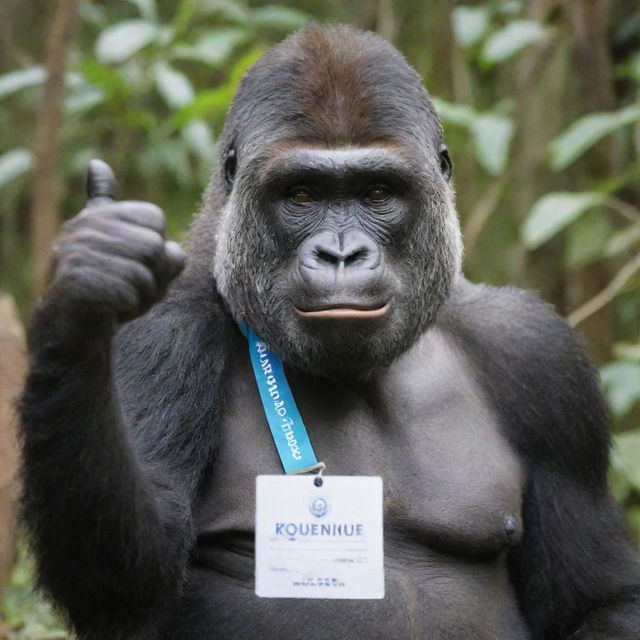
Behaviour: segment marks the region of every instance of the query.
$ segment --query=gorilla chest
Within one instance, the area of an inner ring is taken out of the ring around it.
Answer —
[[[319,460],[325,461],[329,475],[382,475],[384,484],[385,553],[403,563],[428,550],[459,556],[492,557],[517,540],[521,529],[520,507],[523,481],[521,463],[500,432],[497,419],[469,371],[466,361],[440,337],[432,337],[414,347],[377,378],[360,386],[289,375],[289,380]],[[244,359],[231,378],[221,424],[221,439],[217,462],[207,481],[203,498],[196,511],[199,533],[207,537],[230,531],[252,532],[255,501],[255,475],[282,473],[248,362]]]

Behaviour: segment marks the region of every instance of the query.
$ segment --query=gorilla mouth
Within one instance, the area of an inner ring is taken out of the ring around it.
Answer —
[[[373,306],[350,304],[341,304],[310,309],[301,309],[294,304],[294,309],[296,314],[306,319],[347,319],[351,320],[380,318],[387,314],[390,307],[390,300],[381,305]]]

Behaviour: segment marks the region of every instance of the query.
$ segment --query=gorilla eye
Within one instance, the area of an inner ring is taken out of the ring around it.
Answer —
[[[237,162],[235,150],[231,147],[227,153],[224,165],[224,169],[225,181],[226,181],[228,190],[230,190],[234,180],[236,171]]]
[[[447,147],[442,144],[439,150],[440,160],[440,167],[445,180],[449,181],[452,175],[453,168],[452,164]]]
[[[295,204],[302,205],[308,204],[314,201],[313,197],[310,191],[303,187],[295,187],[290,189],[287,195],[288,199],[295,203]]]
[[[392,194],[391,190],[387,187],[382,185],[376,185],[367,191],[364,196],[365,199],[373,203],[381,203],[386,201]]]

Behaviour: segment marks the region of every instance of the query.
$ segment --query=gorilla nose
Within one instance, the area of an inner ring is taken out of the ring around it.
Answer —
[[[316,235],[304,242],[300,249],[300,258],[303,265],[312,269],[332,270],[353,269],[375,269],[380,265],[381,257],[379,249],[372,239],[361,231],[338,233],[326,231]]]

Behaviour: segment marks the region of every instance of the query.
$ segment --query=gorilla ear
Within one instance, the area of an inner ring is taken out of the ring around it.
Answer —
[[[448,148],[442,143],[439,149],[440,165],[441,170],[445,180],[449,181],[451,178],[453,170],[452,162],[448,152]]]
[[[224,176],[227,194],[231,192],[235,178],[237,162],[235,149],[231,144],[226,154],[224,164]]]

